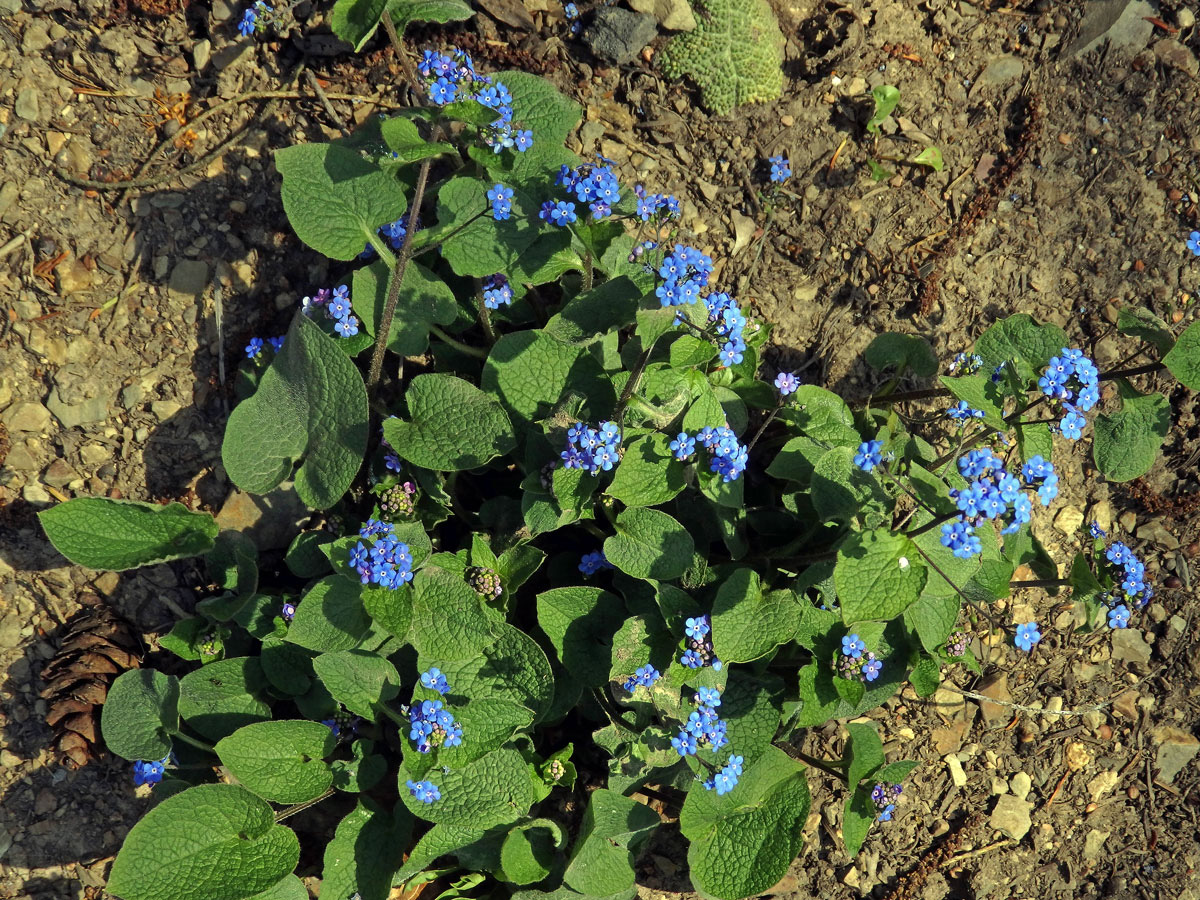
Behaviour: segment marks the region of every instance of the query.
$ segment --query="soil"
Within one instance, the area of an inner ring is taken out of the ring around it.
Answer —
[[[327,4],[297,6],[304,28],[249,42],[236,33],[240,8],[179,0],[3,0],[0,8],[0,424],[0,624],[0,898],[96,896],[123,835],[148,805],[122,761],[106,758],[72,773],[52,754],[39,673],[84,586],[102,593],[150,642],[195,602],[196,569],[186,563],[104,575],[68,565],[44,540],[32,512],[79,494],[183,502],[216,511],[230,491],[218,455],[236,363],[249,336],[281,334],[298,298],[341,273],[303,247],[286,228],[270,153],[300,141],[327,139],[392,99],[401,71],[380,39],[358,57],[329,37]],[[784,98],[722,117],[704,115],[692,85],[666,83],[643,57],[619,67],[594,59],[545,0],[526,0],[532,20],[493,0],[465,26],[417,30],[418,41],[471,43],[483,70],[515,66],[543,72],[587,109],[574,149],[615,159],[623,181],[675,192],[684,205],[684,236],[718,260],[717,279],[775,327],[767,363],[856,398],[879,386],[860,358],[873,336],[888,329],[923,335],[947,361],[997,318],[1021,311],[1058,324],[1105,369],[1139,361],[1136,342],[1114,332],[1119,307],[1144,307],[1181,328],[1191,319],[1200,263],[1182,245],[1198,221],[1200,138],[1189,125],[1200,100],[1200,34],[1188,3],[1163,0],[1148,22],[1083,53],[1074,43],[1112,3],[974,3],[957,0],[804,0],[776,6],[787,42]],[[1174,427],[1152,472],[1130,485],[1098,485],[1085,440],[1063,473],[1062,503],[1033,526],[1060,566],[1072,558],[1079,515],[1098,520],[1135,547],[1160,590],[1128,633],[1070,636],[1070,605],[1041,591],[1024,591],[997,614],[1050,624],[1045,641],[1027,658],[1000,643],[982,645],[988,680],[955,670],[931,702],[906,692],[875,712],[890,758],[918,758],[893,823],[875,828],[856,861],[839,849],[840,788],[816,771],[803,852],[772,895],[791,898],[1200,897],[1200,761],[1195,756],[1200,722],[1200,606],[1195,589],[1200,402],[1192,391],[1169,387]],[[640,859],[641,893],[654,898],[688,888],[681,846],[668,830]],[[896,84],[902,103],[877,138],[865,132],[874,85]],[[795,175],[774,199],[762,199],[767,155],[788,155]],[[807,739],[806,752],[838,756],[845,728],[835,722]],[[332,93],[337,120],[311,95],[301,65]],[[946,160],[941,172],[905,163],[931,143]],[[152,182],[126,192],[104,183],[142,177]],[[873,182],[868,159],[895,174]],[[299,92],[277,99],[243,96],[254,91]],[[1144,375],[1141,390],[1168,385]]]

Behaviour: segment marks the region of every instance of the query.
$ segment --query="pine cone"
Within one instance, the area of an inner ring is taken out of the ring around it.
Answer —
[[[95,593],[85,591],[78,597],[84,608],[75,613],[64,625],[63,638],[58,651],[42,670],[42,678],[47,684],[40,695],[48,701],[46,724],[52,728],[61,764],[70,769],[77,769],[89,763],[101,748],[100,709],[115,678],[125,670],[140,667],[139,642],[128,624]]]

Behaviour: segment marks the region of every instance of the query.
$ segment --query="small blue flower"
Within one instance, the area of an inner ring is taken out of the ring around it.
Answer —
[[[612,566],[607,560],[602,550],[598,550],[582,555],[578,568],[585,576],[589,576],[605,568],[612,568]]]
[[[1189,236],[1186,242],[1187,248],[1196,256],[1200,256],[1200,231],[1192,231]]]
[[[245,352],[248,359],[257,359],[261,354],[265,344],[262,338],[254,337],[245,348]]]
[[[679,734],[671,739],[671,745],[681,757],[691,755],[695,755],[697,751],[697,741],[695,736],[685,729],[680,731]]]
[[[1086,421],[1082,415],[1072,409],[1063,418],[1059,424],[1059,430],[1063,437],[1072,440],[1078,440],[1082,435],[1082,429],[1086,425]]]
[[[407,780],[406,785],[413,797],[426,804],[431,804],[441,798],[440,790],[430,782],[426,780],[415,782],[411,780]]]
[[[796,375],[791,372],[780,372],[776,377],[774,383],[775,386],[782,396],[787,396],[795,392],[799,385],[799,381]]]
[[[869,472],[882,463],[882,442],[878,440],[874,440],[861,443],[853,460],[856,466],[865,472]]]
[[[359,331],[359,323],[356,317],[352,315],[348,316],[340,320],[335,324],[334,329],[341,337],[347,338],[357,335]]]
[[[431,667],[429,670],[421,674],[420,679],[422,685],[429,689],[437,690],[440,694],[444,695],[448,693],[450,689],[446,676],[436,667]]]
[[[695,438],[690,436],[685,432],[680,432],[675,439],[670,442],[669,448],[674,454],[676,459],[682,461],[687,459],[695,453]]]
[[[1090,522],[1088,528],[1090,536],[1094,538],[1105,538],[1108,534],[1095,522]]]
[[[844,655],[857,659],[861,656],[866,649],[865,641],[863,642],[858,634],[848,634],[842,638],[842,651]]]
[[[686,668],[697,669],[703,667],[703,658],[698,651],[689,649],[681,655],[680,661]]]
[[[575,2],[569,2],[564,5],[564,14],[569,21],[579,17],[579,12]]]
[[[710,633],[710,626],[706,615],[700,617],[690,617],[685,620],[685,634],[690,638],[696,640],[700,640]]]
[[[523,153],[533,146],[533,132],[530,130],[516,130],[513,135],[513,141],[514,147],[518,152]]]
[[[871,682],[877,679],[881,671],[882,665],[882,661],[871,655],[863,665],[862,670],[862,677],[865,682]]]
[[[282,351],[285,340],[285,336],[281,336],[277,337],[272,337],[267,339],[267,341],[270,345],[275,353],[277,354]]]
[[[492,214],[494,219],[498,221],[507,220],[511,214],[511,202],[515,191],[498,183],[487,191],[487,197],[492,206]]]
[[[440,106],[453,102],[457,94],[457,85],[443,77],[438,77],[429,87],[428,92],[430,101],[436,105]]]
[[[1110,628],[1117,629],[1123,629],[1128,626],[1130,618],[1130,609],[1124,604],[1119,604],[1108,611],[1108,623]]]
[[[574,203],[569,201],[557,201],[549,212],[549,219],[557,226],[563,227],[577,220]]]
[[[1016,630],[1016,634],[1014,640],[1014,644],[1023,651],[1030,652],[1033,646],[1039,642],[1042,636],[1035,622],[1019,625]]]
[[[294,618],[297,608],[296,603],[292,601],[286,601],[282,604],[281,611],[281,617],[287,622],[291,622]]]
[[[721,705],[720,691],[716,688],[710,687],[702,687],[697,690],[695,697],[695,702],[699,705],[715,708]]]
[[[162,781],[165,767],[169,762],[170,754],[161,760],[153,761],[138,760],[133,763],[133,778],[135,786],[146,784],[156,784]]]
[[[257,26],[257,14],[253,8],[249,8],[244,11],[243,17],[238,26],[238,31],[243,37],[247,37],[253,34]]]
[[[779,155],[769,158],[770,168],[770,181],[776,183],[781,183],[787,180],[791,176],[792,172],[790,168],[790,164],[783,155]]]

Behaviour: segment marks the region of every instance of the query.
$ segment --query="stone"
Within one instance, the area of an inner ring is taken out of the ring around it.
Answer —
[[[1163,64],[1177,69],[1194,78],[1200,73],[1200,64],[1190,49],[1178,41],[1171,39],[1162,39],[1155,43],[1154,50],[1156,58]]]
[[[122,404],[127,410],[131,410],[141,404],[145,396],[145,390],[140,384],[136,383],[125,386],[121,391],[120,394]]]
[[[1007,703],[1011,702],[1011,696],[1007,684],[1007,672],[998,672],[990,675],[982,682],[976,692],[990,699]],[[1011,718],[1011,708],[997,703],[990,703],[986,701],[979,701],[980,711],[987,726],[991,728],[1006,724]]]
[[[67,404],[61,400],[56,386],[51,392],[45,406],[57,418],[64,428],[73,428],[88,424],[93,424],[107,420],[109,412],[109,402],[103,397],[96,397],[74,404]]]
[[[964,787],[967,783],[967,777],[962,765],[957,756],[953,754],[949,754],[944,759],[949,771],[953,784],[957,787]]]
[[[1023,64],[1021,60],[1014,56],[1007,55],[991,60],[980,74],[976,82],[976,87],[985,86],[999,86],[1020,78],[1023,72]]]
[[[4,465],[11,470],[31,472],[41,468],[41,463],[39,458],[25,442],[13,445],[4,461]]]
[[[27,503],[39,505],[44,504],[49,504],[53,499],[42,484],[35,482],[29,482],[22,487],[22,497]]]
[[[990,827],[1014,840],[1021,841],[1028,832],[1032,825],[1031,818],[1032,804],[1011,794],[1003,794],[998,798],[989,820]]]
[[[211,41],[206,38],[197,41],[193,47],[193,64],[196,71],[202,71],[207,65],[211,57]]]
[[[1073,506],[1067,505],[1060,509],[1053,522],[1055,528],[1067,535],[1073,535],[1078,531],[1084,520],[1084,512]]]
[[[944,755],[957,752],[961,747],[966,727],[965,719],[952,722],[948,727],[932,729],[930,735],[935,751],[940,755]]]
[[[678,31],[691,31],[695,29],[697,24],[693,11],[687,0],[629,0],[629,6],[635,11],[653,15],[656,20],[664,29]]]
[[[1200,752],[1200,740],[1187,731],[1171,726],[1161,726],[1154,731],[1154,739],[1158,746],[1156,765],[1159,780],[1165,783],[1172,783],[1181,770]]]
[[[1150,660],[1152,648],[1146,643],[1141,632],[1132,628],[1113,630],[1111,641],[1112,658],[1117,661],[1122,661],[1146,667]]]
[[[182,259],[173,267],[168,287],[173,300],[185,299],[189,300],[202,293],[208,284],[210,271],[208,264],[200,260]]]
[[[65,296],[90,289],[93,283],[94,273],[80,259],[74,257],[62,264],[55,269],[56,282],[61,295]]]
[[[7,768],[14,768],[18,766],[23,762],[22,758],[7,748],[0,751],[0,767]]]
[[[0,649],[11,649],[19,645],[22,639],[21,634],[21,622],[16,613],[12,612],[0,619]]]
[[[37,54],[49,47],[52,42],[48,29],[47,23],[43,20],[33,20],[27,27],[22,37],[21,48],[22,53],[27,56]]]
[[[158,400],[150,402],[151,411],[160,422],[164,422],[174,416],[182,408],[180,403],[174,400]]]
[[[1147,45],[1153,34],[1154,26],[1148,19],[1157,16],[1157,8],[1146,0],[1093,0],[1087,7],[1076,38],[1064,51],[1065,55],[1079,56],[1088,53],[1106,39],[1112,49],[1123,49],[1134,55]]]
[[[60,458],[53,461],[47,468],[41,480],[50,487],[61,488],[80,477],[78,473],[64,460]]]
[[[14,108],[16,115],[20,118],[30,121],[38,120],[40,113],[40,99],[38,91],[32,87],[23,88],[18,94]]]
[[[1136,537],[1156,544],[1167,550],[1177,550],[1180,545],[1179,540],[1170,532],[1166,528],[1161,518],[1156,518],[1148,521],[1139,526],[1135,533]]]
[[[3,414],[3,420],[9,431],[20,432],[45,433],[50,426],[50,411],[41,403],[33,401],[23,401],[13,405]]]
[[[1015,774],[1010,780],[1009,787],[1013,795],[1024,801],[1027,797],[1032,785],[1032,780],[1030,775],[1022,771]]]
[[[1117,770],[1106,770],[1101,772],[1088,782],[1087,789],[1091,802],[1097,802],[1107,793],[1111,792],[1116,786],[1121,778]]]
[[[231,529],[245,532],[261,550],[286,548],[311,514],[290,483],[285,483],[273,491],[262,495],[252,495],[239,491],[232,492],[215,518],[220,529]]]
[[[90,442],[83,445],[79,451],[81,460],[88,468],[95,468],[102,464],[111,458],[111,452],[105,445],[94,442]]]
[[[931,709],[947,720],[961,718],[965,710],[965,699],[960,692],[938,687],[931,699]]]
[[[1114,519],[1114,510],[1112,504],[1107,500],[1102,500],[1093,505],[1091,512],[1091,519],[1102,529],[1106,532],[1111,532]]]
[[[1093,829],[1086,835],[1083,851],[1083,856],[1085,860],[1095,860],[1099,858],[1104,844],[1110,835],[1110,831],[1102,831],[1097,829]]]
[[[657,23],[654,16],[614,7],[601,7],[595,14],[592,22],[584,32],[583,39],[593,53],[600,59],[619,64],[631,62],[657,35]]]

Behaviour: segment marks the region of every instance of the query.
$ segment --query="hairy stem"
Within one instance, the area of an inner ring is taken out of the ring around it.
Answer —
[[[429,332],[448,345],[461,352],[479,359],[486,359],[488,354],[486,350],[466,344],[452,337],[441,328],[433,323],[428,323]]]
[[[171,734],[172,738],[177,738],[185,743],[210,754],[215,753],[214,747],[198,739],[192,737],[181,731],[176,731]]]

